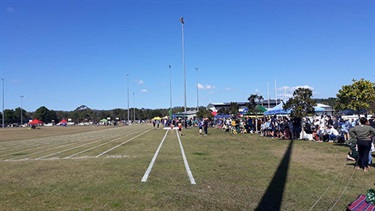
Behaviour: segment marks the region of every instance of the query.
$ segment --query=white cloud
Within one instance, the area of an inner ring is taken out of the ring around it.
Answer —
[[[304,86],[297,86],[293,87],[285,86],[277,88],[278,93],[277,96],[279,98],[291,98],[293,97],[293,93],[296,89],[300,88],[304,88],[309,89],[313,91],[314,89],[315,88],[307,85],[302,85]],[[314,92],[313,93],[314,95]]]
[[[143,85],[144,83],[144,81],[142,80],[136,80],[136,83],[139,85]]]
[[[210,90],[215,88],[215,86],[211,85],[206,85],[200,84],[198,83],[197,87],[198,85],[198,89],[203,89]]]
[[[148,92],[148,90],[146,89],[142,89],[141,92],[144,93]]]

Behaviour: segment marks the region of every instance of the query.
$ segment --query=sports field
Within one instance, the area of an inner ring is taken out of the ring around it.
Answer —
[[[230,134],[218,129],[210,128],[208,136],[200,136],[196,128],[184,130],[181,137],[173,130],[155,129],[148,125],[133,125],[124,127],[85,126],[61,127],[44,127],[34,130],[26,128],[8,128],[0,130],[0,210],[342,210],[360,194],[365,194],[367,190],[374,187],[374,168],[370,168],[370,172],[353,170],[353,162],[345,160],[348,148],[340,145],[302,141],[291,141],[271,139],[254,134]]]

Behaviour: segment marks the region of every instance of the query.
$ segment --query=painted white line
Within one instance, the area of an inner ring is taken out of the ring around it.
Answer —
[[[152,130],[153,129],[150,129],[146,131],[126,141],[116,146],[111,148],[111,149],[105,151],[94,157],[97,158],[107,153],[108,152],[113,150],[114,149],[115,149],[120,146],[124,144],[129,142],[134,139]]]
[[[176,132],[179,142],[179,146],[180,144],[181,151],[183,158],[186,170],[188,174],[191,184],[196,184],[195,180],[190,169],[189,165],[187,161],[186,156],[184,152],[184,151],[180,138],[179,134],[176,130]]]
[[[170,130],[167,130],[163,138],[152,159],[143,177],[141,180],[141,182],[146,182],[151,171],[155,162],[159,152],[166,137],[169,131]]]
[[[70,160],[87,159],[95,159],[95,157],[83,156],[85,157],[76,157],[68,159],[61,158],[57,157],[48,158],[38,159],[28,159],[28,158],[13,160],[3,160],[3,162],[14,162],[31,161],[43,161],[60,160]]]
[[[77,144],[75,143],[68,143],[70,144],[62,145],[61,145],[57,147],[51,149],[47,149],[42,151],[39,151],[25,155],[17,157],[10,158],[5,160],[6,161],[7,161],[16,160],[14,159],[20,160],[20,158],[25,157],[27,157],[31,155],[38,154],[49,151],[65,147],[68,147],[66,146]]]
[[[86,145],[94,143],[101,141],[102,140],[98,140],[98,141],[91,142],[77,146],[76,147],[68,148],[68,149],[53,153],[40,157],[39,157],[34,160],[39,160],[44,158],[49,157],[53,155],[59,154],[64,152],[72,150]]]
[[[65,157],[65,159],[68,159],[75,156],[80,154],[91,150],[107,144],[118,140],[124,137],[120,137],[115,139],[101,144],[87,149],[76,153],[69,156]],[[135,132],[128,134],[125,135],[131,135],[135,133],[137,133],[140,131],[135,131]]]

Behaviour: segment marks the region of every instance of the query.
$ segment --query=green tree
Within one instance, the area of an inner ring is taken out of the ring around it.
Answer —
[[[207,117],[207,118],[211,119],[215,116],[212,115],[212,110],[208,109],[207,109],[204,107],[199,107],[199,111],[196,114],[198,118],[203,118]]]
[[[239,112],[239,107],[238,103],[234,102],[231,102],[229,108],[229,110],[230,114],[231,114],[236,117],[237,117],[237,116]]]
[[[285,110],[292,109],[291,113],[291,117],[296,118],[302,118],[308,115],[309,114],[314,114],[314,107],[316,104],[315,100],[311,99],[312,97],[312,90],[307,88],[299,88],[295,90],[293,94],[293,98],[290,98],[286,104],[284,104],[283,109]]]
[[[362,79],[358,80],[353,79],[353,84],[349,85],[345,85],[338,91],[337,98],[337,103],[335,107],[336,110],[339,111],[346,109],[352,109],[358,112],[358,116],[361,110],[365,110],[367,111],[374,112],[374,110],[370,111],[371,105],[375,100],[375,90],[374,85],[371,81]]]
[[[4,124],[6,125],[10,124],[17,123],[18,119],[17,118],[14,110],[12,109],[5,109],[4,112]]]
[[[50,110],[44,106],[43,106],[39,108],[34,112],[33,117],[34,119],[38,119],[44,122],[45,123],[57,122],[58,119],[57,118],[56,112],[52,110]]]
[[[246,105],[248,109],[248,112],[251,113],[256,114],[262,111],[259,110],[259,106],[262,102],[264,100],[262,96],[260,96],[257,94],[252,94],[248,99],[249,102]]]
[[[229,109],[222,107],[224,108],[220,108],[217,112],[218,114],[229,115]]]
[[[14,123],[21,123],[21,112],[22,114],[22,124],[26,123],[28,119],[28,118],[26,110],[22,109],[22,113],[21,110],[21,108],[19,107],[15,109],[14,115],[14,119],[16,122]]]

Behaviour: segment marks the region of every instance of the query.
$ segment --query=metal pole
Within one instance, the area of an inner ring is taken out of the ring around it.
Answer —
[[[135,94],[133,91],[133,102],[134,106],[133,104],[134,109],[133,107],[134,121],[133,121],[135,124]]]
[[[21,99],[21,127],[23,124],[23,110],[22,112],[23,108],[23,97],[25,97],[21,95],[20,97]]]
[[[185,64],[184,47],[184,21],[182,16],[180,19],[182,26],[182,59],[184,75],[184,111],[185,115],[184,113],[185,116],[187,111],[186,92],[186,71]]]
[[[169,65],[169,69],[170,79],[170,115],[172,115],[172,78],[171,69],[171,65]]]
[[[4,106],[4,78],[1,78],[2,82],[2,127],[3,129],[5,125],[5,121]]]
[[[197,85],[197,113],[199,110],[199,93],[198,78],[198,68],[194,68],[196,69],[197,84],[196,87]]]
[[[127,107],[127,115],[128,113],[127,118],[128,116],[127,120],[128,125],[130,120],[129,116],[130,118],[129,105],[129,76],[127,73],[126,77],[127,75],[127,105],[128,109]]]

